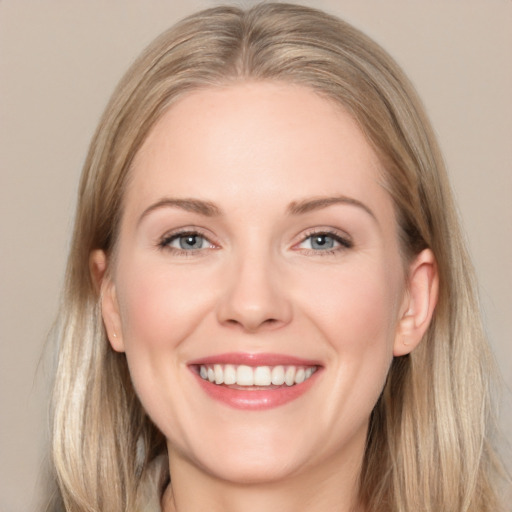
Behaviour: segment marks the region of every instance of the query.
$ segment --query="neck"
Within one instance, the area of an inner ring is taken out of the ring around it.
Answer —
[[[310,468],[277,481],[244,483],[222,480],[196,466],[176,453],[170,452],[169,459],[172,483],[166,491],[162,503],[162,512],[202,512],[206,509],[210,512],[260,512],[264,510],[278,510],[282,512],[364,512],[358,504],[358,477],[361,466],[361,457],[345,458],[342,467],[339,463],[339,459],[328,461],[319,468]]]

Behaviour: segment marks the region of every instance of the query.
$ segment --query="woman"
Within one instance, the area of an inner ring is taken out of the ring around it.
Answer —
[[[432,131],[413,88],[384,50],[349,25],[316,10],[284,4],[264,4],[245,11],[219,7],[192,16],[162,35],[135,63],[117,88],[97,130],[84,169],[59,329],[60,351],[54,396],[53,459],[65,510],[193,511],[198,510],[499,511],[495,480],[499,468],[490,442],[490,378],[494,370],[480,324],[473,280],[442,162]]]

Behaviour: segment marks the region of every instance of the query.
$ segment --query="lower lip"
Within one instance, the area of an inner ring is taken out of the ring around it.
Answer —
[[[257,389],[251,390],[237,389],[222,385],[217,385],[203,379],[198,374],[195,374],[199,384],[208,396],[231,407],[236,409],[253,410],[264,410],[278,407],[299,398],[309,390],[316,380],[319,370],[317,370],[313,375],[302,383],[291,386],[284,385],[280,387],[271,389]]]

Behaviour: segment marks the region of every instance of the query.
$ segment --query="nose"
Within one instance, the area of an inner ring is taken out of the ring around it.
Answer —
[[[292,317],[292,305],[285,291],[283,280],[277,265],[273,264],[270,257],[251,255],[233,264],[225,277],[222,296],[218,304],[217,314],[219,322],[224,325],[237,327],[247,332],[256,332],[277,329],[289,323]]]

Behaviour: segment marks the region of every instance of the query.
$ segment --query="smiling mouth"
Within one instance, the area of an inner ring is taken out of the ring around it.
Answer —
[[[219,386],[229,386],[234,389],[252,390],[273,389],[277,387],[286,386],[291,387],[302,383],[310,378],[318,369],[317,365],[311,366],[280,365],[272,366],[256,366],[225,364],[204,364],[196,366],[196,370],[199,376],[204,380]]]
[[[190,361],[188,365],[201,389],[216,402],[220,402],[232,408],[242,410],[260,411],[276,408],[298,399],[307,393],[314,385],[323,367],[319,361],[303,359],[288,355],[267,353],[252,354],[239,352],[220,354],[202,358],[198,360]]]

